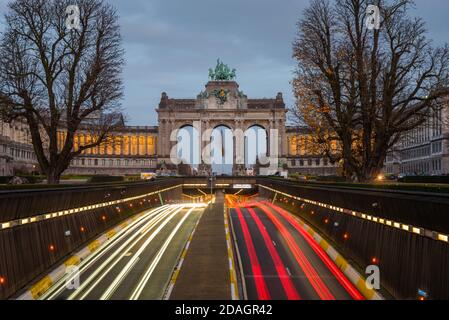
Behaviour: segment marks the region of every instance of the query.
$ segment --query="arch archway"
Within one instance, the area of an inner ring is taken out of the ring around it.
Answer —
[[[260,125],[256,124],[249,127],[245,132],[245,164],[246,168],[252,168],[257,167],[262,164],[265,165],[265,161],[268,154],[268,133],[266,129]]]
[[[211,154],[212,172],[217,175],[233,175],[234,159],[234,138],[232,130],[229,126],[223,125],[219,125],[214,128],[212,132],[211,139]]]
[[[184,125],[178,130],[177,135],[177,152],[178,162],[185,165],[189,165],[193,168],[197,169],[200,162],[200,138],[198,130],[194,126],[190,125]]]

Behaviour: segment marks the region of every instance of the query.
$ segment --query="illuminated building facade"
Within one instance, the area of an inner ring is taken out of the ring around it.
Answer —
[[[157,154],[158,132],[157,127],[141,127],[125,126],[122,130],[113,133],[109,142],[94,148],[85,150],[82,154],[72,161],[71,165],[65,174],[84,175],[134,175],[153,170],[157,167]],[[75,136],[74,143],[75,152],[81,146],[91,143],[91,138],[89,133],[81,132]],[[60,132],[60,141],[64,141],[64,132]]]
[[[320,176],[329,176],[338,174],[338,164],[332,162],[326,157],[319,153],[317,148],[313,140],[311,131],[306,127],[287,127],[287,136],[289,148],[287,159],[287,163],[290,173],[297,173],[305,175]]]
[[[0,176],[11,176],[17,173],[30,173],[38,170],[38,166],[31,142],[30,134],[27,125],[21,121],[14,121],[10,123],[7,123],[0,121]]]

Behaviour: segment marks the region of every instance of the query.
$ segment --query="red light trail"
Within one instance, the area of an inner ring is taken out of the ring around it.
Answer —
[[[260,219],[252,208],[247,208],[258,228],[264,239],[265,244],[275,265],[277,272],[286,294],[289,300],[301,300],[300,296],[295,287],[291,279],[286,270],[286,268],[281,259],[268,233],[264,227]]]
[[[293,216],[284,210],[268,202],[267,205],[275,210],[285,218],[301,235],[308,243],[319,257],[333,274],[339,282],[351,296],[354,300],[364,300],[364,297],[346,277],[342,272],[329,257],[326,253],[317,243],[312,237],[293,217]],[[258,204],[261,208],[263,206]]]
[[[280,232],[285,240],[292,253],[299,265],[306,275],[308,280],[319,296],[323,300],[335,300],[335,298],[319,276],[317,272],[313,267],[304,254],[296,242],[291,234],[287,229],[274,215],[268,208],[260,204],[257,204],[260,208],[270,219],[276,227]]]
[[[248,252],[250,258],[253,275],[259,298],[259,300],[270,300],[270,296],[261,268],[255,249],[249,230],[240,208],[236,208],[237,215],[240,222],[245,241]]]

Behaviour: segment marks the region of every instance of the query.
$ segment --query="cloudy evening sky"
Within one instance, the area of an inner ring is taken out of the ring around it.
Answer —
[[[218,57],[237,70],[237,79],[242,90],[250,97],[274,97],[278,91],[283,92],[288,106],[293,104],[290,82],[295,64],[291,57],[291,44],[295,36],[295,26],[309,0],[228,0],[224,1],[210,0],[106,0],[116,6],[119,14],[126,55],[124,108],[131,125],[154,125],[158,122],[154,109],[159,103],[161,91],[166,91],[171,98],[193,98],[202,90],[208,79],[208,68],[215,66]],[[447,17],[449,10],[449,0],[417,0],[415,13],[425,19],[431,38],[439,45],[449,41],[448,37],[449,25]],[[9,0],[0,0],[0,10],[2,17]]]

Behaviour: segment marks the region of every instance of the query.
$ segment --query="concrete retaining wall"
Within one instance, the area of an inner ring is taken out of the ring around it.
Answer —
[[[137,184],[96,188],[81,188],[7,193],[0,195],[0,225],[15,219],[19,225],[12,225],[5,229],[0,229],[0,276],[3,280],[0,286],[0,300],[10,297],[55,264],[63,262],[69,254],[82,246],[86,245],[98,236],[133,215],[142,211],[181,199],[182,195],[182,188],[178,181],[167,181],[165,182]],[[46,219],[33,222],[33,218],[42,214],[45,219],[46,213],[53,213]],[[82,211],[58,215],[57,211],[61,213],[80,207]],[[95,204],[99,206],[89,210],[86,206]],[[29,222],[20,225],[21,219]],[[120,200],[124,202],[113,203]]]

